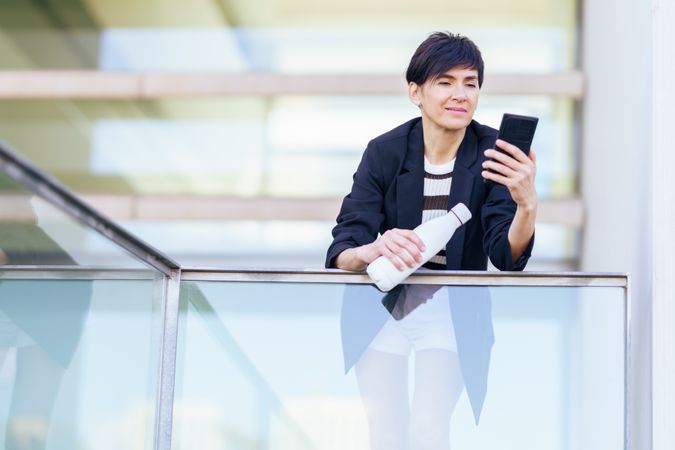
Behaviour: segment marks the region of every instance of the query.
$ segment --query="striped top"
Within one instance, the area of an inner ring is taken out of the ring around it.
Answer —
[[[424,192],[424,201],[422,215],[422,223],[435,218],[445,215],[449,210],[449,197],[455,160],[454,159],[444,164],[431,164],[425,157]],[[442,249],[439,253],[422,266],[423,268],[439,270],[446,270],[446,260],[445,249]]]

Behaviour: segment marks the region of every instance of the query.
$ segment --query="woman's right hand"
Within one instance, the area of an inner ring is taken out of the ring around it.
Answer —
[[[422,261],[422,253],[425,249],[423,241],[411,230],[398,229],[394,228],[387,231],[374,242],[355,249],[357,257],[367,265],[369,264],[380,256],[386,257],[398,270],[403,271],[406,266],[413,267]]]

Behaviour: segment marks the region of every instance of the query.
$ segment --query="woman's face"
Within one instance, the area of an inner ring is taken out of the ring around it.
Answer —
[[[456,131],[466,128],[472,120],[479,99],[478,73],[476,69],[458,68],[453,68],[437,78],[428,80],[421,86],[410,82],[409,89],[409,95],[412,102],[419,106],[424,118],[440,128],[449,131]]]

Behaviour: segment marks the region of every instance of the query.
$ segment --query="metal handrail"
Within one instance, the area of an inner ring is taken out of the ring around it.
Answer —
[[[418,284],[441,285],[511,286],[521,286],[616,287],[627,288],[629,275],[624,273],[549,272],[504,272],[482,271],[429,271],[421,270],[416,272],[407,279],[405,283]],[[364,272],[351,272],[335,269],[293,269],[229,268],[197,268],[183,267],[181,277],[182,281],[256,282],[359,284],[372,284],[372,280]]]
[[[61,183],[31,163],[5,142],[0,141],[0,171],[6,174],[16,182],[38,195],[42,197],[67,215],[104,236],[142,261],[167,276],[172,276],[172,272],[180,269],[180,265],[168,256],[126,230],[116,223],[89,205]]]
[[[499,272],[477,271],[417,271],[405,281],[411,284],[447,285],[503,286],[580,287],[613,287],[628,288],[630,275],[624,273],[566,272]],[[351,272],[335,269],[224,268],[205,268],[181,267],[181,281],[309,283],[338,284],[372,284],[372,280],[363,272]],[[96,266],[18,266],[5,265],[0,267],[0,279],[4,273],[11,273],[15,276],[27,278],[48,274],[50,278],[108,278],[123,279],[129,277],[133,279],[148,278],[147,270],[139,269],[119,269]]]

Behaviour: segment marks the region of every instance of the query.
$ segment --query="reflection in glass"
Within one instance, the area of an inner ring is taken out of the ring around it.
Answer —
[[[279,283],[184,282],[182,290],[174,432],[174,449],[250,446],[266,449],[366,449],[374,448],[422,448],[433,441],[431,448],[518,449],[526,448],[595,450],[601,440],[606,448],[621,448],[623,436],[624,294],[621,288],[525,287],[407,287],[389,298],[370,286]]]
[[[7,175],[0,173],[0,244],[0,265],[29,266],[51,265],[64,266],[91,265],[105,265],[109,267],[142,268],[143,264],[128,253],[100,235],[95,230],[85,227],[45,200],[32,193],[12,180]]]
[[[20,281],[0,281],[0,327],[2,338],[0,343],[1,367],[13,349],[14,362],[14,385],[6,421],[5,446],[6,450],[46,449],[47,438],[52,418],[52,412],[65,370],[69,367],[74,353],[79,344],[84,324],[89,313],[92,285],[86,281],[73,281],[69,282],[24,280]]]
[[[377,333],[357,360],[355,367],[357,380],[369,423],[371,449],[448,449],[450,445],[450,421],[460,395],[466,386],[475,419],[478,423],[486,391],[490,354],[494,339],[492,328],[488,289],[416,285],[399,285],[383,297],[381,302],[390,315],[383,324],[378,320],[373,321],[375,314],[364,314],[363,307],[368,301],[381,295],[370,286],[358,286],[346,291],[342,319],[343,342],[353,340],[359,333],[353,316],[358,315],[361,326]],[[414,386],[409,394],[409,357],[414,353]],[[348,371],[351,357],[345,351],[345,361]]]
[[[59,450],[64,449],[103,450],[123,448],[152,449],[155,410],[156,376],[159,353],[159,284],[149,272],[138,271],[138,279],[120,280],[88,279],[84,272],[69,279],[12,278],[12,271],[0,272],[0,442],[6,450]]]

